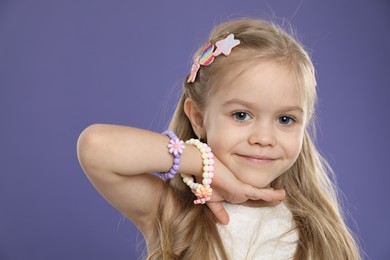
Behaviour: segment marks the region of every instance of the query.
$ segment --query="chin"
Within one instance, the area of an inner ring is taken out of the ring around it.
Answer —
[[[260,189],[269,188],[271,187],[271,183],[276,180],[279,176],[276,177],[271,179],[260,181],[262,182],[251,182],[253,186]]]
[[[266,188],[270,188],[270,186],[271,182],[267,182],[255,183],[251,182],[254,183],[250,185],[254,186],[256,188],[262,189]],[[250,182],[248,183],[250,184]]]

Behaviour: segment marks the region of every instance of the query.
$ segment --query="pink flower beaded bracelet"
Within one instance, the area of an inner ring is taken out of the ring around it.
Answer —
[[[173,178],[179,170],[180,166],[180,158],[183,151],[185,149],[184,142],[178,138],[174,132],[170,130],[165,131],[161,134],[168,136],[170,139],[168,146],[167,144],[168,152],[172,154],[173,154],[174,158],[173,160],[173,164],[170,170],[164,173],[159,173],[162,179],[165,180]]]
[[[197,139],[191,139],[185,142],[187,144],[194,145],[200,152],[203,163],[202,184],[194,182],[194,178],[190,175],[185,174],[181,173],[181,175],[185,184],[190,187],[191,190],[197,198],[194,202],[194,204],[203,204],[210,200],[212,193],[212,189],[210,185],[212,181],[214,174],[214,156],[212,152],[210,147],[206,144],[201,142]],[[170,170],[164,173],[158,173],[164,181],[165,180],[170,179],[174,177],[179,170],[180,166],[180,158],[182,153],[185,148],[184,142],[178,138],[174,132],[170,130],[168,130],[162,133],[170,138],[169,144],[167,146],[168,152],[174,156],[173,164]]]
[[[206,144],[201,142],[197,139],[191,139],[185,142],[188,144],[193,145],[201,152],[201,156],[203,161],[203,173],[202,175],[203,179],[201,184],[194,182],[194,178],[189,175],[181,173],[183,180],[191,189],[197,198],[194,202],[196,204],[204,204],[205,202],[210,200],[212,193],[212,189],[210,185],[212,181],[214,174],[214,156],[212,152],[210,147]]]

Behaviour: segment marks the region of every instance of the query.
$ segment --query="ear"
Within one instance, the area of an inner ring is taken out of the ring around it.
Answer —
[[[204,132],[203,125],[203,116],[201,112],[198,107],[192,99],[188,98],[185,100],[184,107],[184,111],[191,123],[193,129],[198,138],[202,137]]]

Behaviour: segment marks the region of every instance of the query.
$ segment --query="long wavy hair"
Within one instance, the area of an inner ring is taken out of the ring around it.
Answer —
[[[207,107],[208,97],[224,87],[224,83],[238,76],[255,63],[267,61],[279,62],[289,69],[294,75],[307,116],[303,145],[297,160],[290,169],[272,182],[271,187],[277,189],[284,189],[286,193],[285,203],[292,213],[296,228],[299,234],[299,239],[294,259],[361,259],[356,241],[347,226],[343,217],[334,183],[333,172],[314,145],[314,115],[317,97],[314,67],[308,54],[299,42],[278,25],[258,19],[240,19],[220,24],[212,31],[209,42],[214,43],[232,33],[241,42],[239,46],[235,47],[229,56],[219,55],[212,64],[206,67],[201,67],[194,83],[183,82],[183,91],[169,127],[183,140],[197,138],[184,111],[184,103],[187,98],[191,98],[202,112]],[[155,233],[146,239],[149,259],[229,259],[218,232],[215,217],[205,205],[193,205],[194,196],[179,175],[167,182],[159,207],[155,223]],[[166,199],[170,189],[174,195],[172,200]],[[167,214],[167,203],[174,203]],[[194,56],[198,56],[203,49],[199,49]]]

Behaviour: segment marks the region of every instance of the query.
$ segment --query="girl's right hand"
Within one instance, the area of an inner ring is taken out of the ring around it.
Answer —
[[[228,224],[229,221],[229,217],[222,203],[224,201],[235,204],[238,204],[246,202],[250,200],[258,202],[259,201],[263,201],[268,206],[272,205],[272,202],[279,202],[285,198],[285,190],[274,190],[270,188],[257,188],[243,182],[236,178],[235,176],[218,158],[214,157],[214,176],[212,184],[213,192],[211,200],[206,203],[217,218],[221,224]]]

